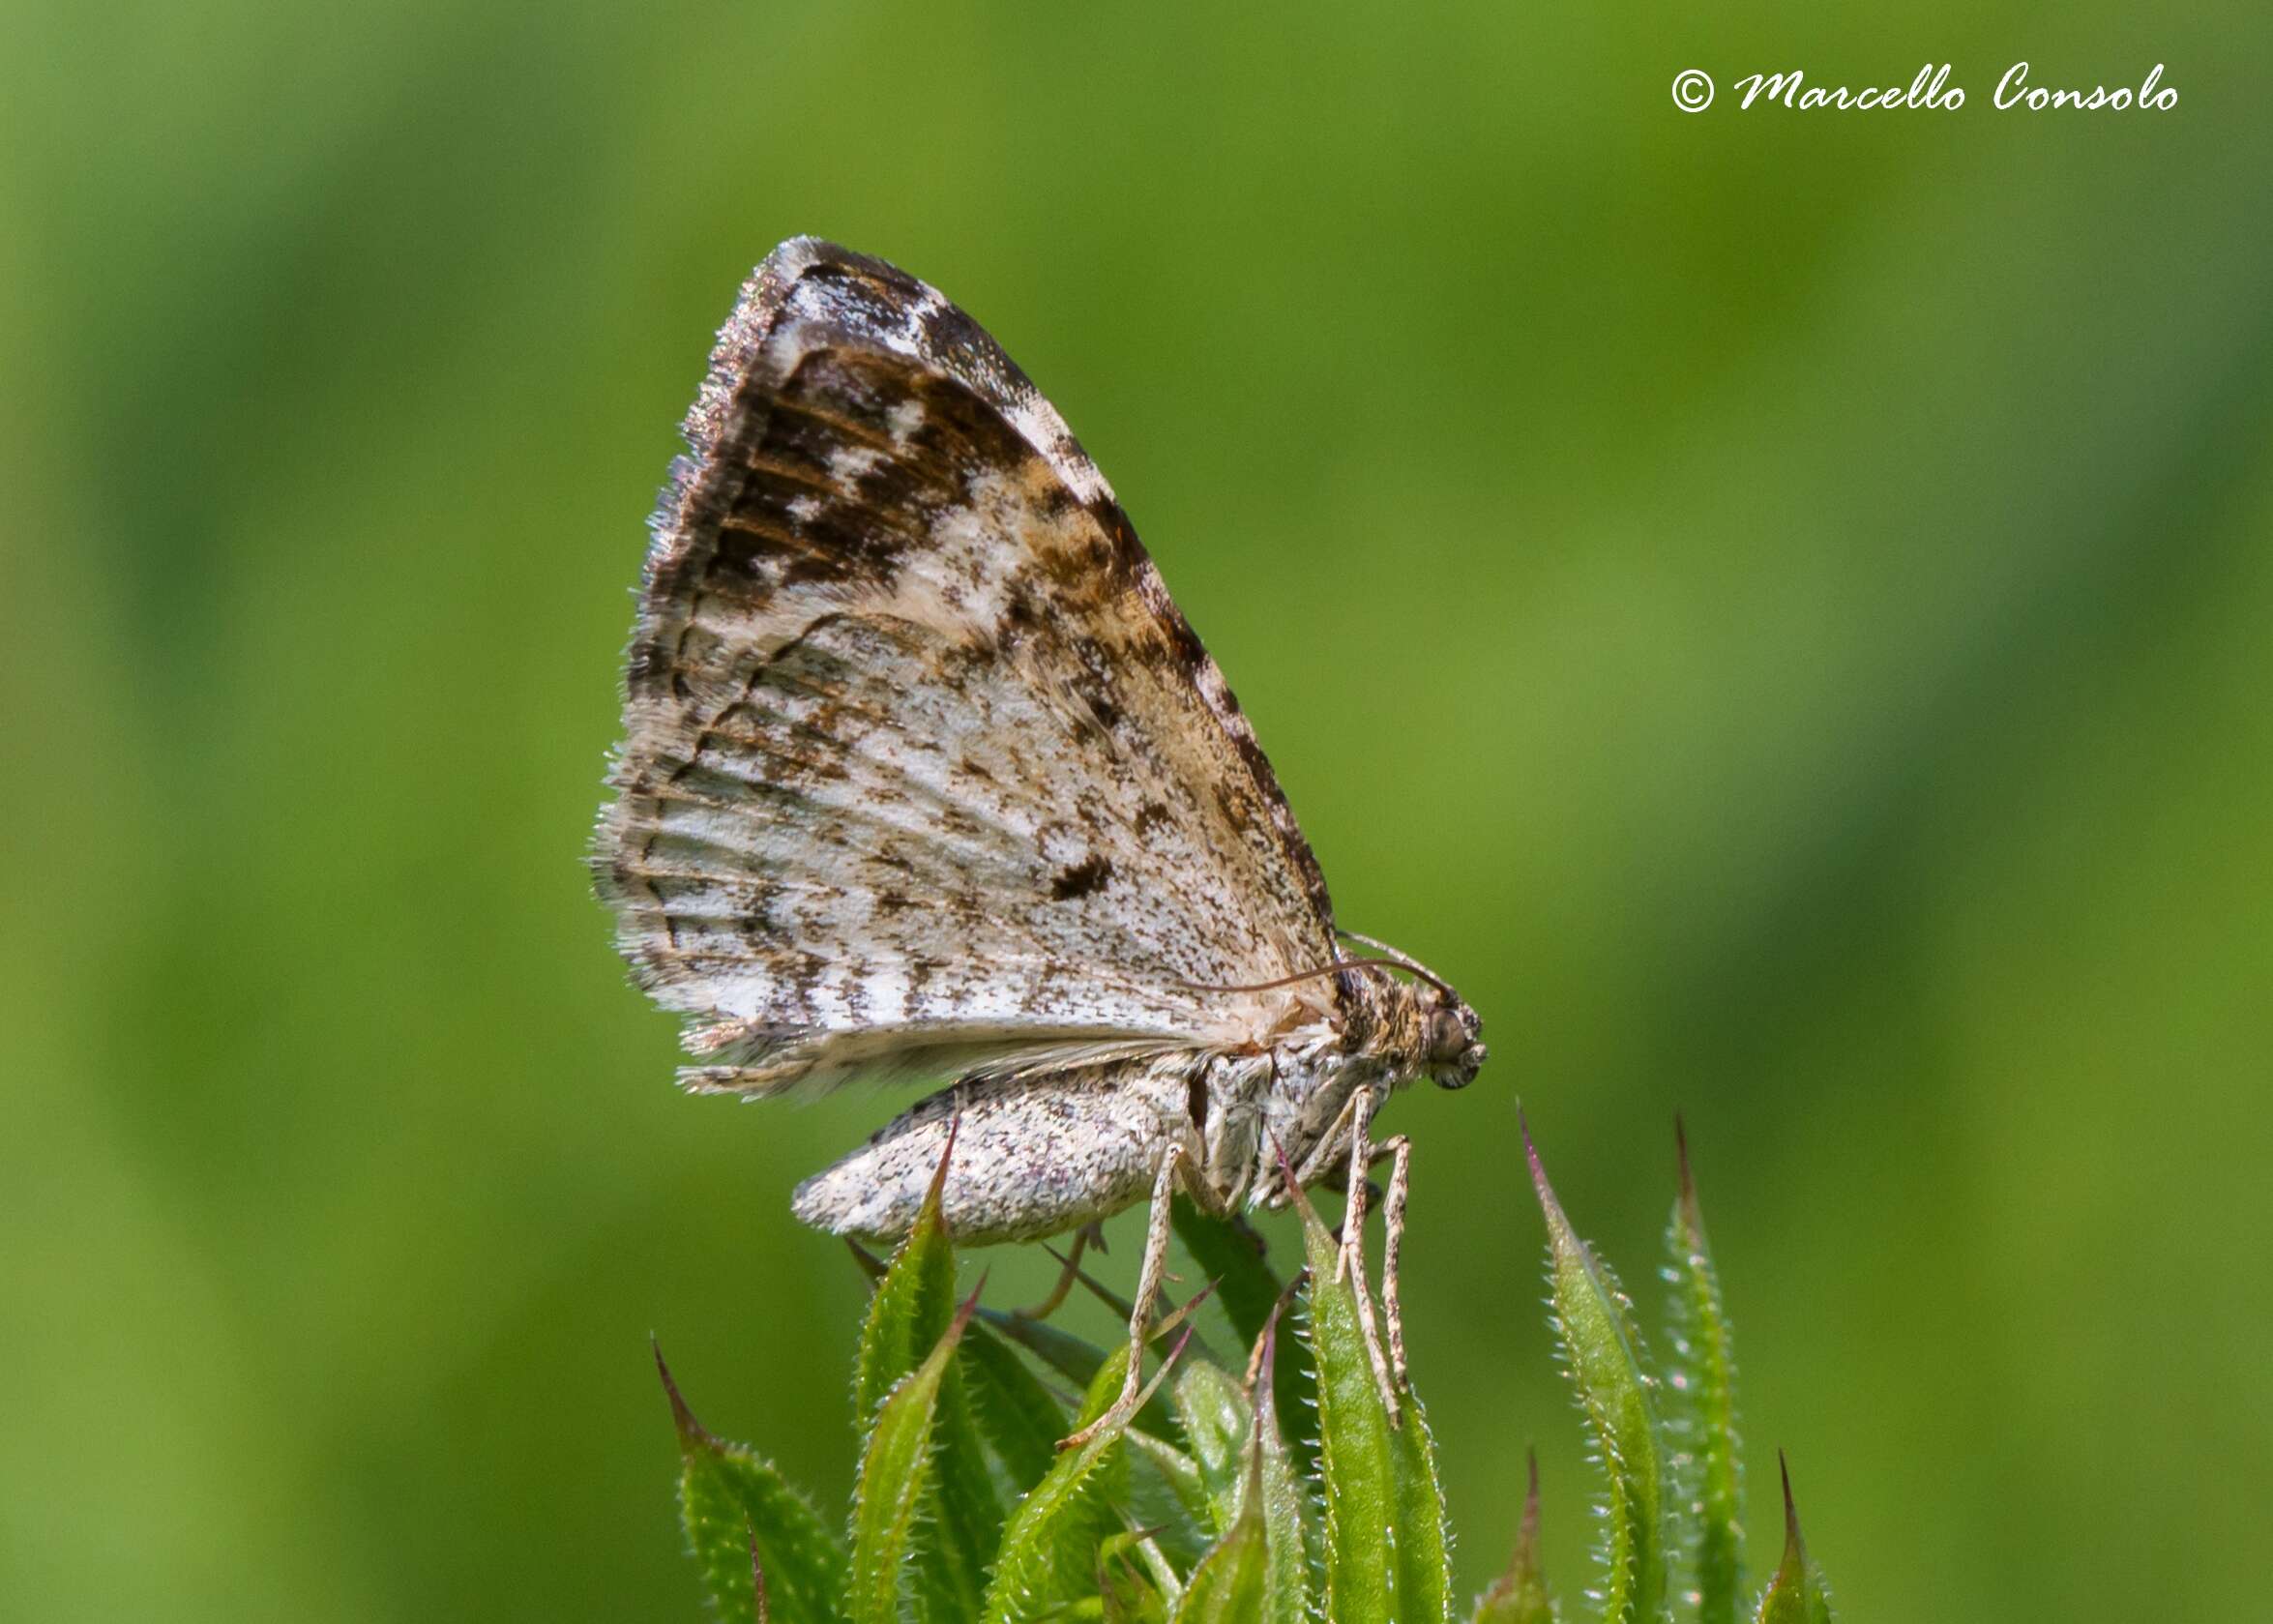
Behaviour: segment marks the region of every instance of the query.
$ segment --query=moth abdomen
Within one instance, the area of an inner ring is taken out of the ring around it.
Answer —
[[[1116,1214],[1147,1194],[1168,1144],[1191,1141],[1184,1079],[1158,1059],[1142,1059],[1043,1077],[1002,1077],[963,1082],[930,1095],[879,1131],[866,1144],[797,1187],[791,1205],[798,1220],[826,1232],[881,1244],[897,1241],[910,1229],[955,1128],[955,1139],[942,1198],[948,1228],[959,1244],[983,1245],[1055,1235]]]

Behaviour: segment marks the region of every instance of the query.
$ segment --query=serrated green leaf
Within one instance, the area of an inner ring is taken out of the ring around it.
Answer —
[[[1171,1210],[1176,1234],[1200,1269],[1215,1283],[1217,1296],[1242,1345],[1253,1347],[1286,1299],[1283,1283],[1265,1258],[1260,1235],[1241,1222],[1213,1219],[1200,1211],[1187,1196],[1178,1196]],[[1316,1443],[1314,1435],[1316,1402],[1315,1373],[1292,1336],[1276,1341],[1272,1385],[1276,1398],[1280,1433],[1293,1453],[1299,1475],[1307,1479],[1316,1472]]]
[[[1792,1496],[1787,1466],[1783,1466],[1782,1479],[1786,1536],[1779,1568],[1761,1598],[1756,1615],[1756,1624],[1831,1624],[1834,1617],[1824,1578],[1807,1553]]]
[[[1682,1587],[1698,1624],[1736,1624],[1743,1585],[1740,1456],[1734,1395],[1734,1364],[1730,1330],[1704,1230],[1684,1133],[1676,1119],[1680,1187],[1668,1227],[1671,1343],[1676,1363],[1666,1383],[1669,1478],[1681,1534],[1677,1554]]]
[[[1668,1616],[1663,1479],[1653,1399],[1638,1354],[1629,1302],[1568,1223],[1524,1127],[1524,1142],[1550,1241],[1549,1273],[1557,1335],[1609,1485],[1602,1550],[1605,1572],[1603,1617],[1607,1624],[1653,1624]]]
[[[1155,1581],[1171,1594],[1181,1590],[1176,1575],[1190,1571],[1215,1537],[1204,1490],[1196,1463],[1173,1446],[1133,1427],[1121,1433],[1132,1458],[1127,1498],[1122,1510],[1124,1524],[1148,1531],[1138,1552],[1155,1570]]]
[[[918,1547],[910,1582],[919,1616],[930,1624],[963,1624],[981,1604],[1004,1516],[973,1417],[959,1358],[942,1376],[932,1417],[928,1487],[923,1511],[931,1532]],[[855,1412],[865,1430],[890,1392],[935,1347],[954,1314],[955,1255],[942,1209],[943,1188],[953,1151],[953,1134],[914,1224],[872,1291],[856,1359]]]
[[[1218,1539],[1227,1533],[1237,1513],[1243,1479],[1249,1469],[1246,1455],[1254,1424],[1250,1407],[1236,1381],[1219,1367],[1196,1361],[1183,1368],[1172,1386],[1172,1405],[1182,1429],[1204,1493],[1209,1529]]]
[[[916,1579],[919,1611],[929,1624],[963,1624],[976,1615],[985,1596],[988,1572],[994,1559],[1004,1522],[1003,1505],[987,1462],[982,1436],[973,1415],[959,1357],[943,1374],[933,1425],[930,1504],[932,1536],[919,1545]]]
[[[1173,1500],[1179,1519],[1198,1540],[1192,1548],[1195,1556],[1203,1542],[1215,1536],[1213,1506],[1204,1478],[1192,1456],[1148,1433],[1131,1428],[1123,1437],[1135,1455],[1148,1462]]]
[[[1333,1244],[1321,1228],[1311,1246],[1312,1271],[1305,1299],[1311,1354],[1318,1375],[1319,1432],[1324,1511],[1324,1575],[1327,1616],[1359,1624],[1391,1624],[1397,1617],[1396,1571],[1393,1565],[1395,1498],[1388,1455],[1387,1419],[1373,1386],[1354,1308],[1346,1288],[1332,1284]],[[1305,1207],[1306,1236],[1316,1221]]]
[[[864,1435],[887,1395],[933,1350],[955,1313],[953,1248],[944,1223],[941,1198],[948,1163],[944,1155],[915,1223],[873,1287],[855,1360],[854,1422]]]
[[[1259,1373],[1258,1403],[1252,1406],[1235,1380],[1219,1367],[1195,1362],[1182,1368],[1173,1386],[1173,1406],[1192,1449],[1189,1458],[1138,1434],[1130,1434],[1131,1447],[1178,1459],[1190,1475],[1188,1513],[1219,1542],[1227,1536],[1255,1484],[1259,1484],[1268,1570],[1266,1616],[1276,1624],[1298,1624],[1310,1611],[1310,1580],[1305,1518],[1311,1504],[1299,1486],[1269,1403],[1270,1362],[1267,1357]]]
[[[852,1514],[852,1546],[845,1606],[850,1624],[896,1624],[914,1523],[931,1477],[932,1434],[940,1391],[976,1298],[975,1294],[954,1318],[930,1354],[888,1394],[876,1412],[855,1486]]]
[[[658,1350],[656,1363],[672,1408],[682,1455],[680,1504],[690,1550],[701,1568],[706,1594],[718,1618],[736,1624],[753,1617],[754,1605],[753,1543],[765,1577],[774,1624],[831,1624],[841,1617],[845,1555],[841,1543],[812,1507],[770,1463],[744,1447],[716,1439],[689,1410]]]
[[[1536,1455],[1528,1461],[1528,1485],[1515,1550],[1508,1569],[1479,1597],[1470,1624],[1559,1624],[1559,1608],[1546,1584],[1539,1557],[1540,1494]]]
[[[1068,1618],[1096,1616],[1107,1624],[1167,1624],[1171,1608],[1182,1592],[1172,1569],[1167,1569],[1151,1541],[1142,1532],[1129,1531],[1108,1536],[1099,1547],[1096,1608],[1092,1613],[1085,1600],[1065,1610]],[[1124,1433],[1124,1440],[1133,1443],[1139,1434]]]
[[[1101,1543],[1118,1530],[1115,1506],[1126,1491],[1127,1456],[1118,1428],[1104,1432],[1077,1450],[1062,1452],[1007,1524],[982,1615],[990,1624],[1022,1624],[1047,1618],[1078,1600],[1095,1598],[1095,1571]],[[1128,1349],[1107,1356],[1090,1386],[1076,1430],[1107,1411],[1122,1389]]]
[[[1263,1493],[1260,1479],[1259,1453],[1243,1452],[1246,1467],[1244,1481],[1234,1495],[1238,1506],[1228,1525],[1193,1573],[1174,1614],[1175,1624],[1249,1624],[1265,1617],[1270,1558],[1268,1537],[1262,1514]]]
[[[1205,1519],[1194,1520],[1154,1472],[1138,1469],[1147,1436],[1131,1428],[1121,1435],[1132,1456],[1128,1498],[1120,1510],[1123,1526],[1133,1526],[1144,1536],[1136,1543],[1136,1556],[1146,1566],[1149,1580],[1171,1605],[1181,1591],[1181,1577],[1195,1567],[1212,1539]]]
[[[1414,1624],[1449,1618],[1450,1584],[1441,1493],[1419,1403],[1407,1396],[1402,1426],[1393,1428],[1379,1394],[1360,1328],[1356,1292],[1368,1288],[1362,1280],[1334,1281],[1337,1245],[1308,1202],[1298,1197],[1310,1264],[1307,1297],[1311,1345],[1317,1375],[1321,1474],[1325,1500],[1325,1608],[1336,1624]]]
[[[1404,1393],[1402,1425],[1392,1430],[1392,1455],[1398,1508],[1400,1592],[1406,1618],[1449,1620],[1453,1595],[1450,1558],[1451,1539],[1427,1409],[1415,1392]]]
[[[1266,1616],[1270,1624],[1303,1624],[1313,1612],[1312,1576],[1314,1551],[1318,1542],[1314,1527],[1316,1507],[1306,1490],[1279,1426],[1271,1388],[1274,1378],[1277,1327],[1275,1316],[1265,1324],[1263,1357],[1258,1363],[1251,1445],[1266,1538],[1267,1563]]]
[[[985,1323],[968,1326],[958,1358],[975,1420],[1014,1485],[1028,1487],[1038,1482],[1057,1458],[1056,1440],[1067,1432],[1067,1411],[1019,1356]]]

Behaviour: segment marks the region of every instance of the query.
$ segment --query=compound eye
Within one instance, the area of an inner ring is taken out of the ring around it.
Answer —
[[[1469,1040],[1463,1024],[1454,1013],[1448,1010],[1439,1010],[1431,1017],[1429,1029],[1430,1060],[1440,1063],[1456,1060],[1465,1051]]]

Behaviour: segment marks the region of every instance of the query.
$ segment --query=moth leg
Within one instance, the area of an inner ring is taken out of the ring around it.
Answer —
[[[1411,1147],[1409,1137],[1401,1134],[1358,1151],[1353,1149],[1352,1167],[1355,1180],[1360,1153],[1367,1167],[1386,1158],[1393,1164],[1383,1211],[1385,1234],[1381,1301],[1390,1369],[1398,1391],[1409,1391],[1409,1367],[1403,1341],[1400,1285],[1402,1256],[1410,1176]],[[1352,1186],[1344,1238],[1345,1255],[1354,1260],[1361,1282],[1363,1278],[1362,1236],[1353,1242],[1348,1238],[1356,1226],[1361,1226],[1372,1185],[1361,1180]]]
[[[1348,1165],[1344,1192],[1346,1198],[1336,1261],[1334,1281],[1338,1284],[1354,1273],[1362,1284],[1364,1277],[1362,1234],[1371,1187],[1367,1177],[1373,1159],[1369,1140],[1372,1101],[1369,1093],[1361,1088],[1352,1097],[1321,1148],[1343,1152],[1345,1143],[1338,1141],[1345,1131]],[[1361,1319],[1368,1314],[1361,1288]]]
[[[1382,1300],[1392,1372],[1398,1389],[1410,1391],[1408,1365],[1403,1340],[1400,1295],[1400,1271],[1409,1182],[1411,1148],[1408,1137],[1399,1134],[1374,1146],[1374,1159],[1385,1153],[1392,1158],[1393,1166],[1384,1209],[1385,1233]]]
[[[1298,1185],[1307,1189],[1315,1181],[1332,1159],[1343,1152],[1343,1140],[1359,1102],[1367,1091],[1360,1089],[1351,1095],[1305,1160],[1295,1170],[1294,1176]]]
[[[1226,1201],[1217,1193],[1204,1174],[1188,1168],[1181,1170],[1180,1186],[1205,1217],[1227,1224],[1236,1225],[1240,1222],[1236,1205]],[[1179,1147],[1177,1153],[1180,1159],[1189,1159],[1189,1154]]]
[[[1079,1266],[1085,1250],[1099,1226],[1093,1223],[1077,1230],[1055,1284],[1043,1301],[1031,1307],[1012,1310],[1018,1318],[1032,1320],[1044,1320],[1053,1314],[1063,1303],[1078,1276]]]
[[[1136,1410],[1141,1385],[1141,1358],[1162,1286],[1169,1237],[1172,1197],[1186,1154],[1181,1144],[1171,1141],[1164,1154],[1153,1188],[1144,1254],[1129,1323],[1131,1345],[1122,1390],[1111,1405],[1087,1426],[1058,1442],[1061,1451],[1082,1447],[1102,1432],[1125,1424]],[[1187,1185],[1205,1181],[1186,1180]]]
[[[1363,1239],[1368,1185],[1365,1176],[1375,1155],[1369,1138],[1372,1099],[1370,1091],[1361,1090],[1352,1097],[1356,1107],[1348,1142],[1350,1159],[1346,1206],[1335,1273],[1337,1284],[1346,1279],[1353,1284],[1360,1331],[1376,1384],[1392,1427],[1402,1424],[1402,1406],[1384,1349],[1365,1268]],[[1393,1336],[1402,1343],[1402,1314],[1392,1318]],[[1397,1217],[1402,1225],[1403,1203],[1398,1202]],[[1385,1300],[1395,1301],[1388,1293],[1385,1281]]]

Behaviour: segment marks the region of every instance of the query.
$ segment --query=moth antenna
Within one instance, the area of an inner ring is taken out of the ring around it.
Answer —
[[[1367,946],[1451,995],[1452,989],[1443,980],[1422,964],[1390,944],[1356,931],[1337,928],[1336,935]]]
[[[1239,985],[1215,985],[1187,982],[1180,985],[1191,990],[1213,992],[1241,993],[1274,989],[1351,969],[1402,969],[1420,976],[1450,996],[1457,996],[1449,986],[1430,972],[1401,957],[1336,960],[1325,965],[1258,984]]]

